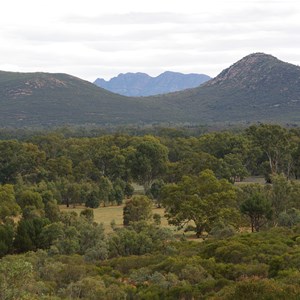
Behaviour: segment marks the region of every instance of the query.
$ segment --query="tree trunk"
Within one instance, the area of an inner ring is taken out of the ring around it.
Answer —
[[[204,226],[201,224],[197,224],[196,227],[196,237],[199,238],[202,236],[202,233],[204,229]]]
[[[254,230],[254,218],[251,218],[251,231],[253,234]]]

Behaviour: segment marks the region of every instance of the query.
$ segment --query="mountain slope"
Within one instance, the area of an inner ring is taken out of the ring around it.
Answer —
[[[94,83],[98,86],[108,90],[115,93],[128,96],[145,96],[169,93],[172,92],[196,87],[210,79],[210,77],[206,75],[202,74],[185,74],[174,72],[167,71],[163,73],[156,77],[152,77],[144,73],[132,73],[120,74],[116,77],[113,78],[108,81],[98,78]]]
[[[147,122],[151,122],[154,114],[158,116],[163,113],[163,109],[159,112],[153,107],[149,107],[137,99],[121,96],[100,88],[91,83],[66,74],[26,73],[0,72],[0,126],[50,126],[68,124],[109,124],[135,123],[140,121]]]
[[[223,71],[215,78],[194,89],[166,95],[157,99],[163,107],[167,105],[172,105],[177,107],[179,111],[183,111],[190,121],[199,122],[252,122],[257,121],[292,122],[300,122],[300,67],[283,62],[272,56],[261,53],[255,53],[247,56],[242,59]]]

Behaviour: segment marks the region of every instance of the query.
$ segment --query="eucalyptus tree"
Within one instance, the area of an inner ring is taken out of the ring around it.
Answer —
[[[297,146],[297,142],[294,138],[292,133],[283,127],[278,125],[264,124],[257,125],[259,126],[254,125],[249,127],[246,132],[251,141],[254,146],[258,146],[266,156],[271,174],[278,174],[283,173],[289,178],[291,175],[293,164],[293,154]]]
[[[143,186],[146,192],[149,189],[154,180],[160,178],[165,172],[167,168],[168,156],[168,149],[163,145],[155,138],[151,136],[146,136],[136,147],[135,151],[128,157],[129,165],[133,179]]]
[[[233,222],[238,215],[236,200],[236,191],[234,186],[225,179],[218,180],[210,169],[200,172],[199,176],[184,176],[178,184],[168,184],[163,188],[162,195],[162,203],[166,210],[169,223],[182,227],[192,221],[194,222],[197,236],[200,237],[204,230],[210,231],[213,226],[220,222]]]

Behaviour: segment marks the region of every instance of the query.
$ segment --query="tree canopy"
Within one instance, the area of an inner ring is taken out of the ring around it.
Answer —
[[[210,169],[200,172],[199,176],[184,176],[182,180],[177,184],[166,185],[163,189],[162,203],[166,207],[168,220],[173,224],[181,226],[192,220],[195,224],[197,235],[200,236],[204,230],[209,231],[216,224],[221,221],[228,222],[233,220],[232,215],[237,215],[236,202],[236,191],[232,184],[224,179],[218,180]]]

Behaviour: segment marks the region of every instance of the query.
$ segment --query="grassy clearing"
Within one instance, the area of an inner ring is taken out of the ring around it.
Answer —
[[[258,176],[251,176],[253,177],[248,177],[243,180],[244,181],[239,182],[235,182],[235,185],[244,185],[257,183],[258,184],[264,185],[266,184],[265,179],[264,177]]]
[[[95,222],[103,224],[106,234],[112,232],[111,223],[114,219],[117,228],[123,228],[123,209],[124,205],[119,206],[113,206],[101,207],[93,209],[94,213],[94,218]],[[165,212],[164,208],[153,207],[153,214],[158,213],[161,217],[161,225],[164,227],[170,228],[174,233],[177,238],[185,236],[185,238],[201,242],[203,240],[196,237],[194,232],[184,232],[184,230],[177,230],[176,226],[169,225],[167,220],[165,216],[164,217]],[[237,185],[244,185],[252,183],[265,184],[265,179],[262,177],[247,177],[244,181],[234,183]],[[60,205],[60,212],[70,212],[74,211],[78,214],[87,207],[78,204],[75,208],[71,207],[67,208],[66,205]],[[135,194],[143,194],[144,192],[143,187],[136,184],[134,186],[135,190]],[[246,231],[250,229],[249,228],[242,230],[242,231]],[[193,222],[190,223],[193,224]]]
[[[111,221],[114,220],[116,224],[116,227],[123,228],[123,205],[120,206],[115,206],[101,207],[94,209],[94,218],[95,222],[103,224],[106,234],[112,232]],[[184,230],[177,230],[176,226],[169,225],[167,220],[163,213],[165,213],[164,208],[159,208],[153,207],[153,214],[158,213],[161,217],[161,226],[169,228],[172,230],[177,238],[184,237],[201,243],[202,239],[197,238],[194,232],[184,232]],[[86,208],[85,206],[81,206],[79,205],[74,208],[70,207],[68,208],[64,205],[60,205],[60,212],[70,212],[74,211],[79,214],[82,210]]]
[[[112,230],[110,225],[112,220],[114,220],[116,224],[117,227],[122,227],[123,225],[123,205],[119,206],[115,206],[101,207],[94,209],[94,218],[95,222],[99,223],[103,223],[106,232],[111,232]],[[153,214],[157,213],[162,216],[161,217],[161,222],[162,226],[167,227],[171,227],[169,228],[175,229],[175,227],[173,226],[168,225],[167,219],[164,216],[164,209],[162,208],[158,208],[154,207],[153,210]],[[85,206],[77,206],[74,208],[70,207],[68,208],[64,205],[60,205],[60,211],[63,212],[71,212],[73,211],[79,214],[84,208],[85,210]]]

